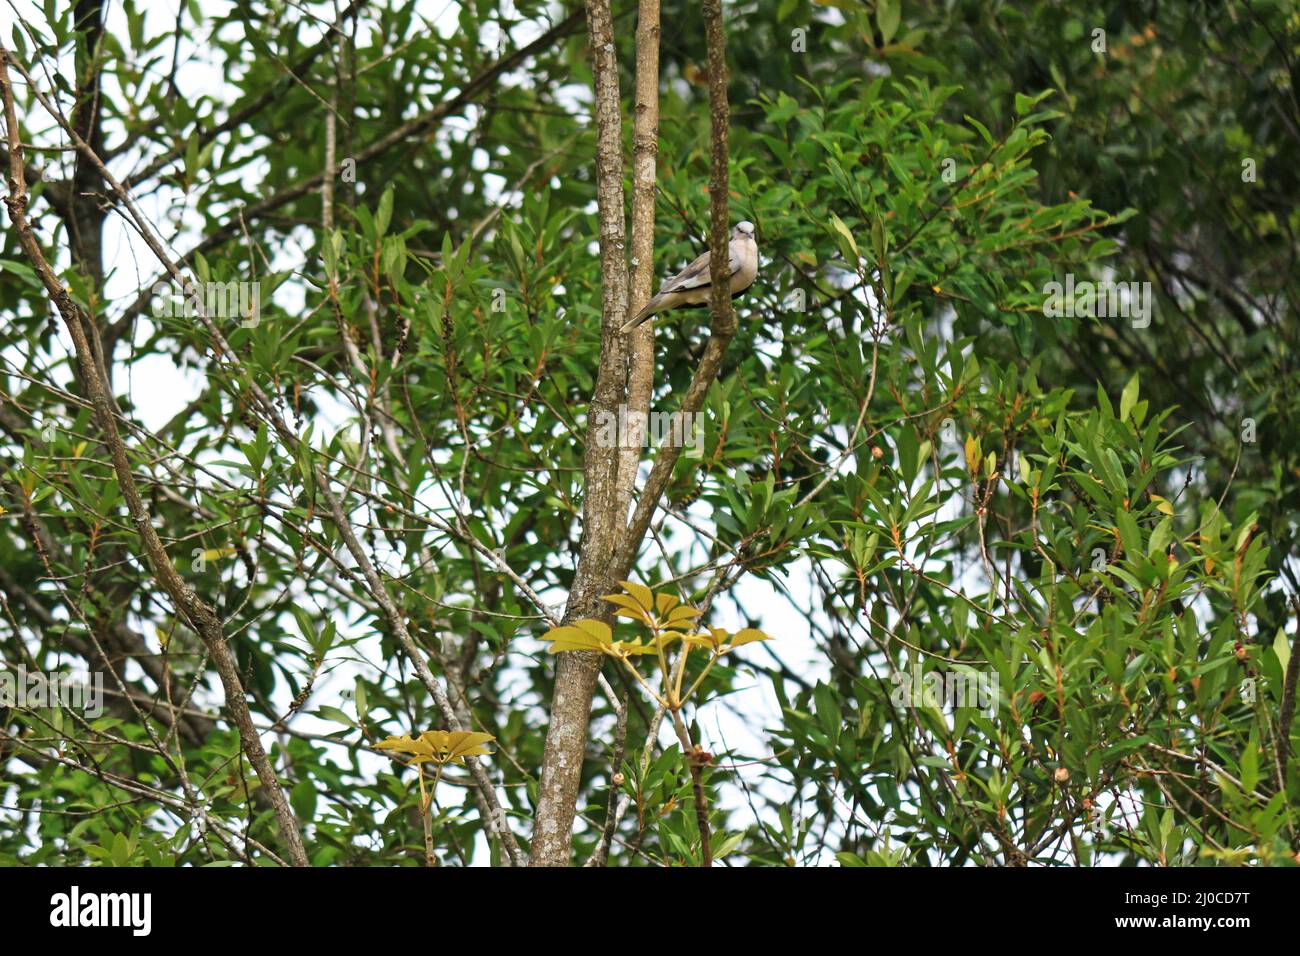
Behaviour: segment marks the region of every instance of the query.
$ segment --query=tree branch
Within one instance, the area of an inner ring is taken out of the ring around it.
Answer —
[[[561,652],[558,656],[555,694],[543,765],[542,790],[534,836],[534,864],[567,866],[588,721],[601,657],[591,652]],[[612,618],[609,607],[600,605],[597,597],[630,572],[658,501],[679,458],[682,446],[666,440],[659,452],[630,524],[607,551],[608,491],[603,484],[612,473],[617,481],[617,462],[609,463],[590,432],[588,436],[583,551],[565,619],[580,617]],[[728,144],[729,111],[726,88],[725,47],[720,4],[713,0],[704,4],[709,71],[711,136],[711,275],[712,289],[710,338],[680,407],[685,414],[699,411],[736,329],[727,276],[729,223]],[[616,63],[607,2],[589,0],[590,40],[596,84],[596,114],[598,125],[598,199],[600,203],[602,256],[615,239],[621,256],[622,192],[621,155]],[[613,266],[603,261],[605,301],[601,366],[589,416],[589,432],[595,427],[597,411],[612,409],[617,394],[609,383],[609,394],[602,392],[602,378],[625,359],[610,328],[611,317],[625,315],[622,300],[611,309],[611,280],[619,280]],[[599,559],[594,578],[583,574],[590,557]],[[618,148],[617,166],[608,158]],[[539,859],[539,844],[546,850]]]
[[[242,746],[270,799],[292,862],[298,866],[309,866],[298,825],[253,724],[235,662],[216,614],[183,580],[172,563],[152,523],[152,518],[140,495],[116,420],[121,411],[108,393],[84,329],[88,318],[55,276],[26,218],[26,187],[13,93],[8,73],[9,52],[0,45],[0,85],[10,157],[9,193],[5,200],[21,246],[57,308],[72,339],[77,360],[124,499],[154,576],[168,595],[176,613],[185,619],[203,639],[223,684],[227,705],[240,736]]]
[[[490,88],[499,76],[515,68],[534,54],[551,46],[572,32],[581,14],[575,11],[531,43],[511,54],[495,61],[470,80],[455,94],[421,115],[403,124],[361,149],[353,157],[358,165],[385,152],[392,147],[414,136],[430,132],[445,119],[472,101],[484,90]],[[272,196],[242,208],[237,216],[228,216],[227,223],[207,235],[179,259],[182,264],[188,264],[196,253],[206,253],[238,235],[244,225],[262,217],[319,188],[324,172],[319,172],[303,178]],[[143,285],[137,297],[106,333],[106,343],[117,342],[152,300],[154,286],[168,277],[164,274]]]
[[[628,272],[626,255],[619,77],[609,0],[586,0],[589,46],[595,90],[594,110],[597,128],[596,166],[602,277],[602,342],[595,390],[589,405],[584,463],[583,533],[577,567],[565,612],[565,621],[596,614],[623,522],[619,504],[620,449],[617,442],[606,448],[601,441],[602,425],[626,397],[627,337],[619,333],[628,305]],[[590,709],[602,656],[596,652],[576,651],[557,654],[555,684],[541,773],[539,798],[534,827],[532,857],[533,866],[567,866],[570,862],[572,829],[586,745]]]

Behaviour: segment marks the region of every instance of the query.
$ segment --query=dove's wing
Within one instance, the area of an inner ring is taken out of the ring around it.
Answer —
[[[706,251],[689,264],[684,270],[664,283],[659,292],[660,295],[673,292],[680,292],[710,285],[710,252]],[[734,239],[729,245],[729,276],[741,268],[741,257]]]

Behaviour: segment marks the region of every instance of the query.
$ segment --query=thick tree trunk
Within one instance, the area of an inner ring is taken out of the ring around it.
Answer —
[[[619,510],[619,447],[603,447],[598,437],[605,415],[616,415],[625,395],[627,368],[626,337],[618,332],[627,312],[628,298],[619,80],[609,0],[588,0],[586,5],[590,54],[594,79],[597,132],[596,167],[602,273],[602,346],[596,386],[588,411],[588,431],[584,459],[583,535],[578,563],[565,614],[565,621],[596,615],[608,581],[608,570],[624,529],[624,511]],[[567,866],[570,861],[571,836],[584,755],[589,714],[602,656],[593,652],[566,652],[559,654],[534,827],[531,862],[535,866]]]
[[[636,74],[633,141],[632,262],[630,313],[635,315],[651,298],[655,274],[654,241],[657,154],[658,150],[660,0],[640,0],[636,38]],[[627,399],[629,430],[621,455],[619,475],[619,510],[625,516],[630,501],[642,451],[639,425],[649,413],[654,384],[654,323],[648,321],[631,332]]]
[[[629,526],[625,522],[639,456],[599,447],[595,433],[601,414],[615,413],[622,397],[647,409],[653,385],[653,352],[648,331],[631,345],[631,367],[618,330],[627,311],[628,276],[625,258],[620,104],[615,49],[607,0],[588,0],[589,37],[595,86],[598,193],[603,282],[602,356],[590,412],[585,461],[584,535],[575,580],[565,615],[566,622],[583,617],[611,618],[610,607],[601,605],[600,597],[629,574],[657,504],[682,448],[668,441],[660,449]],[[591,706],[602,658],[593,652],[565,652],[558,655],[556,682],[543,762],[539,802],[534,827],[532,864],[542,866],[568,866]],[[734,315],[724,282],[729,228],[726,69],[720,4],[714,0],[704,6],[709,62],[711,131],[711,239],[714,293],[710,340],[678,410],[692,414],[701,408],[735,330]],[[657,127],[657,29],[651,34],[644,23],[638,35],[637,118],[634,169],[635,256],[637,267],[636,303],[648,298],[653,276],[653,148],[648,145],[650,123]],[[654,45],[654,96],[649,96],[651,41]]]

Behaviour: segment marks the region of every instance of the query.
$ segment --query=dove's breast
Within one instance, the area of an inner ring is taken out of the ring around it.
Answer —
[[[747,243],[748,248],[744,249],[741,258],[740,268],[731,276],[730,291],[732,295],[745,290],[755,281],[758,267],[758,257],[755,243]]]

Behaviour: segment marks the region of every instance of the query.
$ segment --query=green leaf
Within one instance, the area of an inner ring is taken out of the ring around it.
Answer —
[[[356,726],[355,721],[345,713],[337,708],[327,705],[322,705],[316,710],[316,715],[322,718],[346,725],[350,727]]]
[[[880,30],[883,44],[888,45],[897,33],[901,17],[901,0],[879,0],[876,11],[877,24]]]
[[[110,850],[110,854],[114,867],[125,867],[129,865],[131,856],[131,849],[126,835],[122,833],[114,833],[112,839]]]
[[[835,213],[831,213],[832,225],[841,236],[845,247],[846,257],[855,269],[861,257],[855,238],[846,225]]]
[[[1283,674],[1287,671],[1291,654],[1291,648],[1284,629],[1279,627],[1276,633],[1272,647],[1278,659]]]
[[[375,219],[376,242],[381,240],[386,233],[390,223],[393,208],[394,192],[393,188],[390,184],[385,190],[381,197]]]
[[[309,822],[314,819],[317,800],[317,791],[311,780],[305,779],[295,784],[290,793],[290,802],[300,822]]]
[[[1123,390],[1120,403],[1119,416],[1120,421],[1127,421],[1131,412],[1139,397],[1139,376],[1135,373],[1130,379]]]

